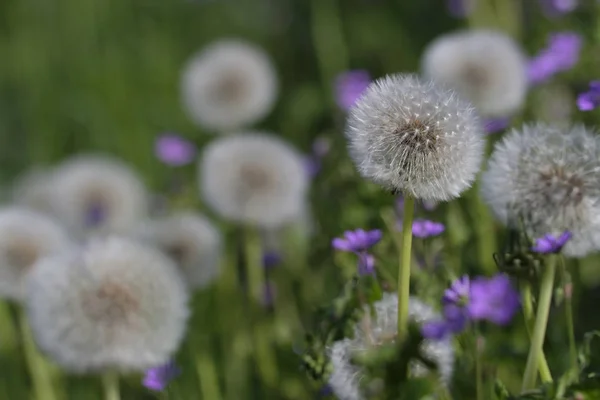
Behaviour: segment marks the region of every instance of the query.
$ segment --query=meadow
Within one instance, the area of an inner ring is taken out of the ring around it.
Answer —
[[[109,0],[5,0],[0,3],[0,268],[0,400],[191,399],[220,400],[397,399],[514,400],[600,399],[600,142],[599,134],[600,2],[592,0]]]

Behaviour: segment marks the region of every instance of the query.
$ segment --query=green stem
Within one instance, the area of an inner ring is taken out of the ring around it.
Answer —
[[[486,274],[493,275],[496,271],[496,266],[494,260],[493,255],[496,250],[496,239],[493,220],[492,216],[488,208],[479,195],[479,185],[477,182],[472,193],[472,199],[474,208],[477,218],[477,223],[474,224],[478,239],[476,242],[479,261],[479,264]]]
[[[544,267],[540,289],[537,312],[533,331],[531,339],[531,343],[522,385],[522,391],[532,390],[535,386],[538,367],[538,361],[541,353],[543,353],[543,347],[553,292],[554,281],[556,269],[556,255],[553,254],[548,257],[547,262]]]
[[[409,195],[404,195],[403,227],[401,235],[402,239],[401,243],[402,245],[400,257],[397,292],[398,298],[398,341],[402,342],[408,333],[408,307],[410,292],[411,255],[412,239],[412,226],[414,214],[414,198]]]
[[[567,325],[567,329],[569,345],[569,353],[572,372],[576,372],[578,368],[578,360],[574,329],[572,298],[572,288],[570,288],[571,293],[566,293],[564,297],[565,305],[565,314]],[[572,285],[572,281],[570,275],[564,262],[561,257],[563,289],[564,287],[565,293],[567,289],[567,285]]]
[[[531,290],[531,286],[529,284],[525,284],[522,288],[522,295],[523,311],[525,319],[527,331],[530,338],[531,339],[532,332],[534,328],[535,319],[533,311]],[[545,356],[543,352],[540,352],[538,360],[539,372],[542,382],[552,382],[553,379]]]
[[[19,322],[23,341],[24,351],[29,371],[33,382],[36,400],[54,400],[57,398],[52,383],[50,372],[41,355],[37,349],[30,328],[23,310],[19,310]]]
[[[105,400],[120,400],[119,378],[118,374],[114,371],[106,371],[102,377],[102,383],[104,391]]]
[[[203,399],[208,399],[221,400],[222,398],[220,390],[218,378],[215,366],[208,352],[203,348],[199,353],[196,359],[196,368],[200,383],[200,389]]]
[[[476,374],[476,396],[477,400],[484,400],[483,393],[483,375],[481,357],[481,352],[479,346],[479,330],[476,324],[475,326],[475,333],[474,338],[475,336],[474,345],[475,362]]]

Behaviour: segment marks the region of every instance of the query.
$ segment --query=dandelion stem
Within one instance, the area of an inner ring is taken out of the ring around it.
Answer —
[[[535,386],[539,359],[541,353],[543,353],[543,347],[551,303],[556,269],[556,255],[553,254],[548,257],[547,262],[544,266],[538,301],[538,305],[535,322],[532,334],[530,349],[528,357],[522,385],[522,391],[532,390]]]
[[[119,378],[118,374],[114,371],[108,371],[103,374],[102,379],[102,383],[104,391],[105,400],[120,400]]]
[[[522,288],[522,295],[523,311],[525,319],[527,331],[530,338],[533,330],[535,321],[535,317],[533,311],[531,290],[531,286],[529,284],[525,284]],[[540,352],[538,362],[540,377],[543,382],[552,382],[553,379],[545,356],[543,352]]]
[[[561,257],[563,287],[565,291],[564,303],[565,301],[565,316],[567,324],[567,331],[569,343],[569,351],[571,367],[573,372],[576,372],[578,368],[578,360],[575,337],[574,330],[572,299],[572,293],[565,292],[573,289],[567,289],[567,286],[572,284],[571,278],[563,259]],[[577,374],[573,373],[575,377]]]
[[[400,260],[399,268],[397,292],[398,296],[398,341],[401,342],[405,339],[408,332],[408,307],[410,290],[411,257],[412,235],[412,227],[414,212],[414,198],[408,195],[404,195],[404,204],[403,223]]]
[[[57,398],[52,383],[49,371],[41,355],[37,349],[30,328],[23,310],[19,310],[19,321],[23,342],[25,356],[34,387],[35,395],[35,400],[53,400]]]

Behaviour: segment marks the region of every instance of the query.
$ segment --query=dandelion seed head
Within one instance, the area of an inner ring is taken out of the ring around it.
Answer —
[[[270,112],[277,97],[278,87],[276,72],[268,55],[256,45],[239,40],[223,39],[209,45],[191,58],[184,69],[181,85],[183,103],[192,120],[204,128],[217,131],[221,133],[246,127],[261,119]]]
[[[566,230],[572,232],[572,239],[564,246],[563,253],[568,256],[580,257],[600,248],[600,138],[580,124],[564,129],[544,124],[532,124],[513,130],[497,143],[486,170],[482,177],[481,194],[497,217],[506,224],[513,224],[522,219],[530,236],[536,238],[547,234],[560,235]]]
[[[212,208],[222,216],[233,221],[250,223],[269,228],[275,228],[302,215],[309,178],[305,172],[302,156],[290,145],[273,135],[259,132],[250,132],[223,137],[214,141],[206,147],[199,165],[200,189],[205,200]]]
[[[367,309],[363,320],[356,325],[353,339],[343,339],[334,343],[328,350],[333,370],[328,382],[335,394],[342,400],[362,400],[366,398],[361,391],[360,382],[363,377],[363,373],[359,366],[352,364],[351,360],[355,354],[366,351],[374,346],[393,342],[397,334],[397,309],[398,305],[397,296],[386,292],[381,300],[374,304],[376,314],[375,318],[371,317]],[[443,339],[439,341],[433,341],[425,340],[422,345],[422,353],[434,362],[439,370],[440,378],[444,384],[449,384],[454,368],[454,351],[450,340]],[[436,320],[440,317],[432,308],[415,297],[411,297],[409,303],[409,319],[421,325],[427,322]],[[412,367],[412,372],[417,376],[426,374],[428,370],[422,365],[415,363]]]
[[[171,261],[158,251],[129,239],[111,236],[93,240],[82,249],[43,259],[34,268],[28,279],[26,304],[28,315],[35,338],[41,349],[62,367],[73,372],[83,372],[110,369],[140,371],[167,362],[179,345],[184,332],[188,315],[186,287]]]
[[[518,109],[523,104],[527,89],[526,61],[523,52],[511,38],[500,32],[488,30],[469,30],[442,35],[428,46],[424,53],[422,62],[423,72],[425,76],[445,83],[455,88],[472,102],[481,114],[490,117],[499,117],[506,116]]]
[[[346,131],[351,157],[362,176],[388,188],[398,190],[419,199],[446,201],[457,197],[470,186],[480,167],[484,146],[482,126],[472,106],[453,91],[429,81],[425,83],[414,76],[398,74],[386,77],[372,83],[350,111]]]

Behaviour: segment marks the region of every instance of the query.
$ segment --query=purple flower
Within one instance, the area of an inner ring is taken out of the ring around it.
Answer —
[[[339,107],[343,110],[347,110],[353,106],[356,101],[370,84],[371,80],[369,73],[364,70],[353,70],[340,74],[336,79],[335,84],[336,100]]]
[[[344,234],[344,238],[337,238],[333,239],[332,244],[333,247],[338,250],[350,252],[362,252],[367,250],[381,240],[382,236],[382,231],[378,229],[369,231],[366,231],[362,229],[358,229],[354,231],[346,231]]]
[[[559,253],[568,241],[572,238],[572,233],[568,231],[564,231],[560,236],[556,237],[550,234],[547,234],[542,237],[535,240],[535,244],[532,248],[532,251],[539,253],[545,254],[552,253]]]
[[[304,157],[305,168],[309,177],[313,178],[320,172],[322,163],[322,159],[327,155],[330,149],[330,141],[325,138],[318,138],[313,142],[311,154]]]
[[[182,166],[192,162],[196,154],[196,147],[190,142],[174,134],[166,134],[160,136],[155,143],[155,153],[157,158],[166,165],[173,166]]]
[[[381,230],[377,230],[365,231],[361,229],[358,229],[354,231],[346,231],[344,234],[344,238],[335,238],[332,242],[333,247],[338,250],[357,253],[358,257],[358,270],[360,275],[366,275],[374,273],[375,259],[367,250],[381,240],[382,236]]]
[[[315,157],[320,158],[322,158],[326,156],[329,152],[331,148],[331,143],[329,139],[324,137],[320,137],[320,138],[315,139],[312,145],[312,153]]]
[[[537,56],[530,60],[528,67],[528,73],[529,79],[532,84],[537,84],[547,80],[556,74],[570,69],[578,62],[582,44],[582,39],[578,34],[571,32],[561,32],[550,35],[547,47],[543,50]]]
[[[165,389],[169,382],[179,375],[180,375],[181,371],[175,364],[172,360],[166,364],[146,370],[143,380],[143,385],[147,388],[154,391],[161,391]]]
[[[542,8],[545,14],[549,17],[556,17],[573,11],[577,8],[578,4],[578,0],[540,0]]]
[[[442,298],[442,302],[446,305],[453,304],[463,306],[468,304],[470,292],[470,277],[466,275],[456,280],[451,284],[450,288],[446,289]]]
[[[462,18],[466,17],[473,11],[474,5],[474,0],[446,0],[447,8],[450,14],[455,17]]]
[[[488,119],[484,121],[484,126],[485,132],[489,134],[496,133],[505,129],[510,125],[511,119],[506,117],[504,118],[498,118]]]
[[[444,232],[445,228],[444,224],[422,219],[418,219],[413,222],[412,230],[413,236],[421,238],[426,238],[439,235]]]
[[[282,258],[280,254],[278,252],[274,251],[265,251],[263,254],[263,267],[267,269],[270,269],[276,267],[282,262]]]
[[[444,320],[433,320],[435,321],[430,321],[423,324],[421,328],[421,332],[422,336],[426,338],[435,340],[439,340],[446,337],[449,332],[447,322]]]
[[[490,278],[478,278],[471,282],[470,295],[468,310],[469,317],[473,320],[487,320],[498,325],[505,325],[510,322],[520,306],[520,298],[518,293],[513,286],[508,275],[500,274]]]
[[[580,94],[579,95],[577,101],[578,108],[582,111],[589,111],[594,109],[600,106],[600,81],[592,81],[589,85],[589,90]]]

